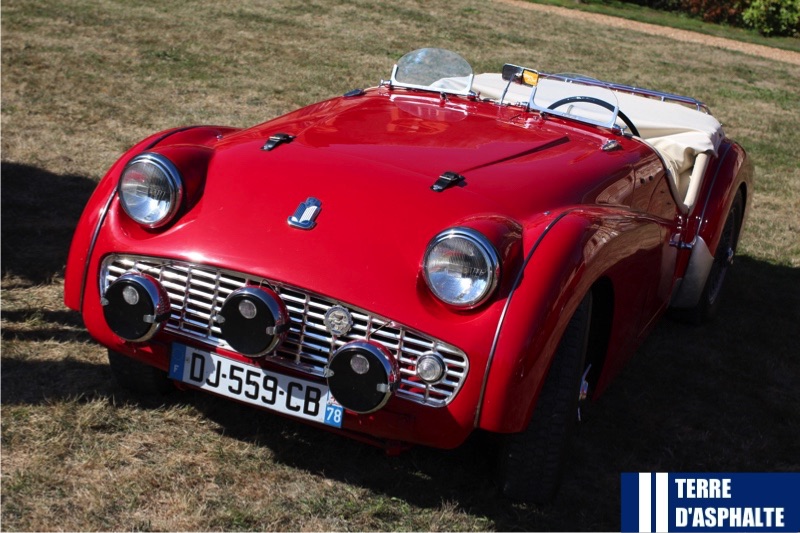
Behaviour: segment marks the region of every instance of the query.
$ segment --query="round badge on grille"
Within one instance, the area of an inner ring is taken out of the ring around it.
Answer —
[[[336,305],[326,311],[324,318],[324,323],[328,331],[332,334],[338,336],[344,336],[349,332],[353,325],[353,319],[351,314],[346,308]]]

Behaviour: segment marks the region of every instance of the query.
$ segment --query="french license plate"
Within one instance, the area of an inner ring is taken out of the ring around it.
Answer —
[[[344,409],[334,401],[326,385],[282,375],[226,358],[210,352],[179,344],[173,344],[169,374],[170,378],[214,393],[295,417],[341,428]]]

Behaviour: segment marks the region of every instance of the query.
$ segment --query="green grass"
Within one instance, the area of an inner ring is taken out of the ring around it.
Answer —
[[[766,37],[751,29],[734,27],[724,24],[708,23],[699,18],[692,17],[688,13],[668,12],[617,0],[526,0],[534,3],[552,5],[594,13],[598,13],[663,26],[692,31],[714,36],[720,37],[792,51],[800,52],[800,37]]]
[[[2,524],[7,530],[618,530],[620,471],[799,471],[796,447],[800,434],[797,387],[800,308],[800,129],[800,71],[794,66],[717,49],[710,59],[704,46],[629,32],[620,40],[619,31],[557,16],[544,17],[500,3],[397,0],[387,4],[362,0],[222,3],[209,0],[161,3],[100,0],[6,0],[2,6],[2,384]],[[196,123],[248,126],[318,100],[377,83],[404,52],[426,45],[451,47],[470,60],[478,72],[498,69],[505,61],[557,72],[569,71],[694,96],[709,103],[729,135],[741,141],[758,168],[754,204],[719,321],[698,329],[663,320],[581,426],[559,497],[553,506],[514,505],[499,497],[492,482],[494,441],[481,434],[456,451],[415,449],[399,457],[287,420],[197,393],[174,394],[162,405],[133,398],[114,385],[103,349],[87,336],[79,315],[62,307],[63,268],[72,231],[95,184],[122,151],[155,130]]]

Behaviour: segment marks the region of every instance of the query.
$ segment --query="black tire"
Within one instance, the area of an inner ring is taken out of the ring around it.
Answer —
[[[564,460],[576,424],[580,381],[586,358],[592,302],[591,293],[584,298],[571,319],[557,348],[551,368],[546,378],[535,409],[528,426],[523,432],[506,436],[499,463],[501,488],[504,494],[510,498],[536,504],[548,503],[553,499],[560,483]]]
[[[693,324],[699,325],[711,320],[716,316],[720,307],[720,302],[727,275],[733,261],[738,243],[743,214],[744,203],[741,191],[738,191],[728,214],[717,248],[714,253],[714,260],[699,301],[694,307],[686,309],[678,309],[676,315],[678,319]]]
[[[173,384],[165,371],[145,364],[118,352],[108,350],[108,358],[112,372],[116,380],[121,387],[139,395],[153,397],[159,397],[165,395],[174,390]]]

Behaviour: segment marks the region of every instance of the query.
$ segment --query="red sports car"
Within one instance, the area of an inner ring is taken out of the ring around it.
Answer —
[[[474,75],[468,62],[453,52],[428,47],[402,56],[387,82],[318,103],[248,129],[210,126],[185,127],[154,134],[125,153],[103,178],[80,219],[67,261],[65,304],[81,312],[90,334],[108,348],[110,365],[121,386],[146,394],[160,394],[174,387],[201,389],[395,450],[414,443],[449,449],[458,446],[476,429],[502,434],[498,447],[502,491],[513,497],[538,502],[552,497],[557,486],[565,441],[580,414],[580,402],[601,392],[669,307],[696,322],[713,316],[752,197],[752,168],[741,146],[728,139],[705,105],[691,98],[570,75],[554,75],[507,63],[500,73]]]

